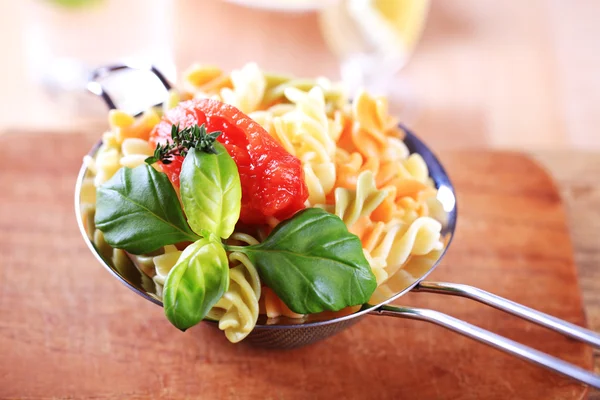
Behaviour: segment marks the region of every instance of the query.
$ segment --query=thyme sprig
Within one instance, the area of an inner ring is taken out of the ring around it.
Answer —
[[[180,156],[185,157],[189,149],[194,148],[212,154],[218,154],[214,147],[214,142],[222,132],[221,131],[207,132],[205,124],[198,126],[197,124],[180,130],[178,125],[172,125],[171,132],[172,143],[157,144],[153,155],[145,159],[145,162],[150,165],[159,161],[166,165],[171,163],[176,156]]]

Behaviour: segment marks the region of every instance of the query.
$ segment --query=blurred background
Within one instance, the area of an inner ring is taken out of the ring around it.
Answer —
[[[153,63],[173,81],[193,62],[216,64],[229,71],[253,60],[264,69],[307,77],[322,76],[343,80],[352,88],[364,86],[389,96],[393,111],[435,148],[488,147],[527,150],[552,149],[600,149],[600,114],[597,109],[600,102],[600,2],[593,0],[570,2],[551,0],[512,1],[478,0],[227,0],[23,0],[4,5],[1,15],[3,59],[0,77],[0,133],[28,131],[53,132],[100,131],[106,127],[103,103],[83,90],[91,67],[117,62]],[[152,86],[128,80],[127,92],[146,99]]]

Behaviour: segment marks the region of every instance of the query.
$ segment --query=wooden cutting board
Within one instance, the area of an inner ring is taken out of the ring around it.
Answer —
[[[82,157],[97,138],[90,135],[12,135],[0,136],[0,398],[232,398],[299,399],[303,398],[396,399],[581,399],[587,391],[583,386],[438,327],[421,322],[370,316],[345,332],[310,347],[286,351],[256,349],[243,344],[231,345],[218,330],[204,324],[181,334],[166,321],[160,308],[127,290],[100,266],[83,243],[74,218],[73,188]],[[458,231],[449,253],[429,279],[474,285],[580,325],[586,325],[561,199],[551,179],[535,162],[518,153],[461,151],[440,154],[458,190],[459,216]],[[436,309],[590,369],[593,351],[588,347],[485,306],[463,299],[411,292],[396,303]]]

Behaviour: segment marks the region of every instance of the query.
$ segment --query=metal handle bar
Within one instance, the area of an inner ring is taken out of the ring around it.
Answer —
[[[586,343],[592,346],[600,348],[600,334],[538,311],[472,286],[460,284],[422,281],[412,291],[434,293],[451,295],[463,297],[471,299],[493,307],[555,331],[564,335]]]
[[[369,314],[398,317],[419,320],[433,323],[525,360],[581,382],[595,388],[600,389],[600,376],[575,365],[569,363],[547,354],[440,312],[432,310],[407,307],[383,305]],[[600,347],[600,335],[594,332],[532,309],[477,288],[460,284],[429,282],[424,281],[418,284],[413,290],[419,292],[426,292],[459,296],[475,300],[548,328],[552,330],[596,347]]]

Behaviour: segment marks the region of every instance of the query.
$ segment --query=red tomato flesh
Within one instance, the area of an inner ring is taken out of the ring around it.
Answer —
[[[160,123],[151,132],[149,141],[153,148],[159,143],[171,142],[171,125],[178,125],[182,129],[198,124],[205,124],[208,132],[219,131],[223,132],[218,139],[224,146],[237,165],[242,187],[242,200],[240,220],[248,224],[265,224],[270,216],[282,220],[290,217],[299,210],[303,209],[308,193],[300,160],[290,154],[277,142],[256,122],[233,106],[210,99],[184,101],[175,108],[167,112]],[[174,185],[179,186],[179,176],[183,158],[177,157],[169,164],[160,164],[162,168]]]

